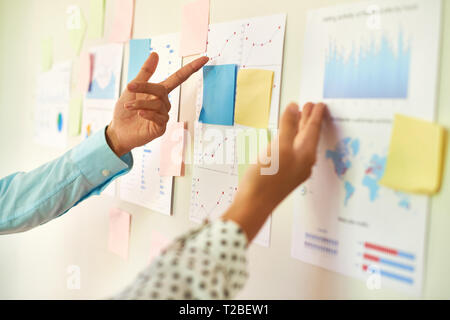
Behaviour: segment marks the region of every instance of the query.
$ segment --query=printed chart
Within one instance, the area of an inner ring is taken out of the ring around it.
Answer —
[[[90,52],[93,56],[93,72],[91,84],[84,100],[83,118],[82,125],[82,135],[87,138],[93,133],[104,128],[112,119],[116,102],[120,95],[120,84],[122,68],[123,48],[123,44],[108,44],[93,48]],[[114,181],[101,193],[111,196],[115,196],[116,190],[116,182]]]
[[[92,80],[84,101],[83,120],[82,132],[83,136],[88,137],[94,132],[102,128],[111,121],[116,101],[119,97],[120,93],[120,84],[122,67],[123,49],[123,44],[109,44],[93,48],[90,52],[93,56],[93,71]]]
[[[243,69],[265,69],[274,71],[272,94],[269,122],[269,128],[278,128],[278,123],[280,91],[284,41],[286,14],[277,15],[240,20],[233,22],[214,24],[210,25],[208,34],[207,55],[210,59],[209,65],[236,64]]]
[[[396,36],[394,42],[390,42],[386,34],[382,34],[378,43],[374,39],[357,49],[353,47],[346,58],[345,50],[340,48],[336,43],[330,43],[326,58],[325,66],[324,85],[324,98],[361,98],[365,99],[369,98],[378,99],[405,99],[408,95],[408,90],[409,74],[411,55],[411,49],[409,41],[405,38],[400,30]]]
[[[172,199],[173,177],[169,176],[160,176],[159,172],[160,168],[160,145],[162,136],[141,147],[133,150],[134,165],[132,170],[126,175],[120,178],[120,199],[140,205],[163,214],[170,215],[172,210]],[[162,81],[175,72],[181,67],[181,59],[178,52],[179,40],[179,34],[169,34],[145,39],[135,39],[131,40],[133,49],[130,53],[130,60],[135,61],[129,64],[129,82],[133,79],[139,70],[141,65],[152,51],[158,52],[159,58],[159,62],[156,71],[149,81],[157,83]],[[170,118],[169,123],[178,121],[179,101],[179,86],[169,94],[169,100],[171,104],[171,109],[169,113]],[[130,72],[130,66],[135,70]]]
[[[376,7],[367,3],[333,7],[312,11],[308,14],[302,75],[300,103],[324,100],[331,114],[323,126],[316,164],[311,178],[295,191],[294,223],[291,254],[294,258],[347,275],[368,281],[373,274],[379,275],[381,288],[390,287],[415,295],[420,295],[422,287],[425,242],[428,210],[428,197],[405,194],[381,186],[379,182],[384,173],[393,117],[397,112],[430,120],[434,119],[438,62],[440,15],[440,1],[400,0],[396,1],[379,1]],[[423,21],[420,28],[415,21]]]
[[[70,91],[71,69],[72,67],[71,62],[66,62],[55,64],[52,69],[39,75],[37,82],[36,97],[34,119],[34,140],[38,143],[42,145],[57,147],[65,147],[67,142],[68,123]]]
[[[207,50],[206,56],[210,57],[209,65],[237,64],[239,68],[265,69],[274,71],[274,75],[268,128],[277,128],[278,124],[280,91],[284,38],[286,15],[275,15],[271,16],[254,18],[225,23],[213,24],[209,27]],[[190,212],[189,216],[191,220],[199,223],[205,219],[214,219],[222,215],[231,203],[238,188],[238,176],[236,150],[236,128],[246,128],[238,125],[230,126],[213,125],[196,122],[194,130],[194,161]],[[270,216],[265,225],[253,242],[268,247],[270,243],[270,229],[271,219]],[[197,106],[197,120],[202,107],[203,85],[201,78],[198,85]]]

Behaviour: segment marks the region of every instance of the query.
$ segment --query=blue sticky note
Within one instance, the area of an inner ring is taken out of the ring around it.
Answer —
[[[127,82],[129,82],[135,78],[139,72],[142,66],[148,57],[151,52],[151,39],[131,39],[129,42],[129,56],[128,73]]]
[[[199,121],[204,123],[220,125],[234,125],[234,119],[235,93],[236,83],[237,65],[233,64],[223,65],[207,66],[203,67],[203,103],[201,112],[199,117]]]

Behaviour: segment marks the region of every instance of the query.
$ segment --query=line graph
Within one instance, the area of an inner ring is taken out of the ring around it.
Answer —
[[[275,41],[277,37],[282,37],[282,25],[277,25],[271,35],[267,38],[261,41],[256,40],[251,38],[253,36],[250,34],[245,36],[244,41],[249,43],[243,44],[247,47],[248,45],[249,49],[246,52],[246,56],[242,58],[241,65],[242,68],[247,68],[250,66],[254,67],[257,66],[256,64],[252,64],[253,57],[259,55],[254,53],[267,48],[268,44],[269,45],[275,44],[276,47]],[[257,65],[259,66],[265,66],[267,67],[272,65],[267,64],[266,65]],[[282,42],[283,42],[283,39],[277,39]]]
[[[197,166],[213,170],[227,174],[237,174],[236,140],[236,134],[235,130],[227,126],[210,125],[201,123],[196,123],[194,134],[194,164]]]
[[[227,48],[231,47],[232,41],[237,41],[242,42],[244,32],[245,25],[242,25],[241,29],[236,31],[232,31],[226,38],[221,46],[219,51],[214,53],[213,55],[209,56],[210,60],[210,63],[214,63],[218,58],[223,56]],[[212,29],[208,29],[208,33],[210,33]],[[209,43],[207,40],[207,47]],[[208,53],[205,55],[208,56]]]
[[[286,16],[285,14],[253,18],[210,25],[208,32],[207,55],[210,59],[208,65],[235,64],[242,68],[256,68],[274,71],[274,77],[269,120],[269,128],[276,128],[278,124],[279,104],[279,95],[283,54],[284,34]],[[236,145],[236,127],[211,125],[194,121],[194,159],[191,201],[189,218],[196,222],[200,222],[205,218],[214,219],[220,216],[230,205],[238,186],[238,172]],[[270,218],[254,241],[264,246],[269,246],[270,238]],[[196,110],[197,120],[202,107],[203,87],[203,80],[200,76],[197,85]],[[218,139],[214,139],[214,131],[216,131]]]
[[[160,176],[160,167],[161,139],[156,139],[145,145],[133,150],[133,156],[135,160],[134,166],[129,173],[121,178],[120,189],[120,196],[122,200],[128,201],[159,212],[163,214],[170,215],[172,210],[172,202],[173,176]],[[178,54],[179,33],[173,33],[171,34],[159,35],[146,40],[141,40],[141,45],[137,48],[141,51],[136,53],[136,50],[130,52],[130,63],[133,61],[136,55],[146,58],[149,52],[156,51],[159,56],[158,66],[155,72],[152,76],[151,82],[159,82],[164,80],[171,74],[181,67],[181,59]],[[169,100],[172,106],[169,112],[170,121],[178,121],[179,101],[180,88],[178,87],[169,94]]]
[[[234,196],[237,191],[237,176],[233,175],[223,175],[222,173],[198,167],[193,178],[191,192],[191,203],[189,216],[191,220],[200,223],[205,219],[214,219],[220,216],[228,207],[232,203]]]
[[[238,56],[238,61],[233,62],[239,64],[241,68],[245,68],[259,66],[266,66],[266,67],[278,65],[279,64],[262,64],[252,63],[252,60],[259,57],[254,52],[262,51],[259,49],[267,50],[267,46],[270,45],[278,46],[279,45],[276,40],[283,42],[284,27],[280,24],[271,26],[272,30],[264,34],[264,38],[262,40],[257,35],[261,34],[258,29],[259,26],[249,22],[238,26],[226,36],[224,38],[220,44],[214,43],[214,41],[208,41],[207,43],[208,49],[206,54],[210,59],[209,64],[219,64],[221,58],[226,59],[227,55]],[[209,38],[214,37],[214,32],[218,33],[216,30],[209,28]],[[228,51],[233,51],[233,53],[228,53]],[[257,29],[256,33],[253,29]]]
[[[203,153],[199,155],[198,163],[200,164],[201,163],[206,159],[204,158],[214,158],[218,152],[227,142],[228,138],[226,136],[224,139],[224,143],[219,143],[213,147],[215,148],[210,152],[203,152]],[[203,142],[204,141],[200,140],[199,144],[203,144]]]

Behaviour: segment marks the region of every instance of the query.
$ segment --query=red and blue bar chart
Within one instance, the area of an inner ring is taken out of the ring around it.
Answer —
[[[384,277],[410,284],[414,284],[413,276],[415,269],[414,263],[415,259],[415,255],[405,251],[396,249],[389,247],[368,242],[364,242],[363,245],[365,251],[362,255],[363,260],[362,269],[364,272],[377,273]]]

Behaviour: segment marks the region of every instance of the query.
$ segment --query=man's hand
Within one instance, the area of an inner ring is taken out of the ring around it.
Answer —
[[[117,102],[115,107],[113,119],[108,127],[106,131],[107,142],[111,148],[119,157],[131,151],[133,148],[141,146],[159,137],[164,134],[169,117],[168,113],[171,107],[168,98],[168,94],[206,64],[208,61],[208,57],[201,57],[188,64],[180,69],[165,80],[159,83],[147,83],[155,71],[158,63],[158,54],[152,53],[142,67],[135,79],[129,83]]]

